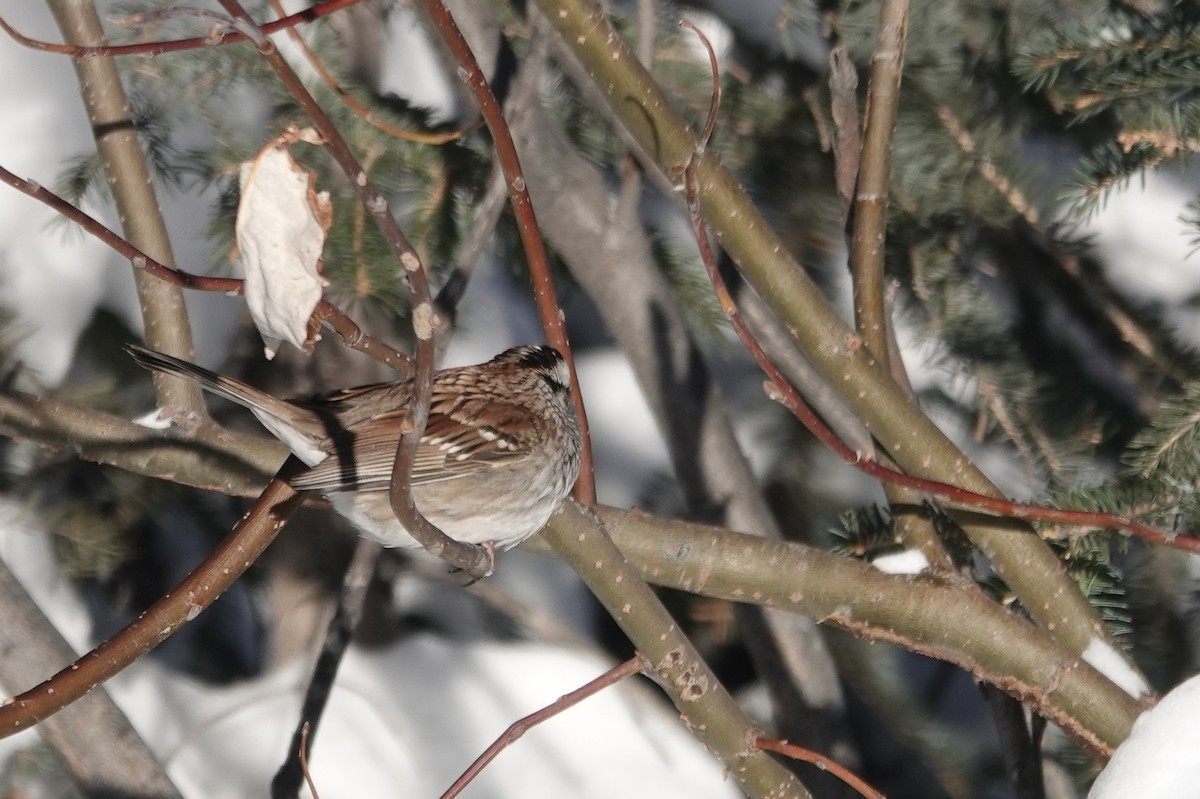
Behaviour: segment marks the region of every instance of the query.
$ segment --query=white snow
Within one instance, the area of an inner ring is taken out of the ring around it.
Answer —
[[[132,420],[134,424],[152,430],[165,430],[173,427],[173,421],[171,413],[167,410],[163,408],[155,408],[154,410],[141,416],[137,417]]]
[[[98,306],[113,310],[134,330],[141,330],[141,317],[129,264],[95,238],[63,220],[48,207],[8,186],[0,186],[0,307],[14,315],[15,353],[47,386],[62,381],[74,356],[76,341]],[[0,126],[0,165],[21,177],[52,188],[70,159],[96,151],[70,59],[17,46],[6,38],[0,50],[0,108],[4,108],[4,124]],[[161,200],[177,263],[186,270],[202,274],[211,273],[207,232],[215,191],[160,191]],[[225,351],[243,307],[240,301],[209,292],[184,292],[192,318],[203,321],[196,326],[199,361],[210,362]],[[45,3],[7,3],[4,9],[4,19],[24,34],[51,41],[62,40]],[[111,228],[119,230],[115,214],[106,202],[85,202],[83,208]]]
[[[870,564],[884,573],[902,575],[916,575],[929,568],[929,563],[924,553],[918,550],[908,549],[900,552],[882,555],[873,559]]]
[[[1080,226],[1081,232],[1091,236],[1105,268],[1107,278],[1133,301],[1157,308],[1180,342],[1193,347],[1200,347],[1200,328],[1195,301],[1200,292],[1200,257],[1193,240],[1196,231],[1183,220],[1187,205],[1195,196],[1195,188],[1168,169],[1152,170],[1108,192],[1100,209]]]
[[[310,742],[310,771],[322,798],[439,795],[508,725],[600,675],[609,666],[592,656],[544,644],[448,641],[424,634],[374,652],[353,648],[346,655],[319,731]],[[523,798],[571,796],[584,799],[628,795],[649,795],[708,798],[740,796],[732,782],[724,779],[721,767],[643,687],[624,686],[607,690],[530,731],[493,760],[466,795]],[[270,780],[288,746],[307,668],[296,663],[226,690],[187,680],[155,664],[143,664],[111,686],[112,693],[163,760],[185,797],[216,799],[267,795]]]
[[[1118,749],[1093,786],[1087,799],[1161,799],[1196,796],[1200,788],[1200,694],[1200,677],[1193,677],[1172,690],[1154,707],[1137,719],[1130,736]]]
[[[371,651],[351,647],[341,667],[325,717],[310,747],[310,768],[321,797],[438,796],[508,725],[601,675],[610,665],[595,655],[548,643],[452,640],[420,634]],[[709,755],[649,686],[627,682],[608,689],[525,734],[492,762],[465,795],[530,799],[567,796],[589,799],[625,795],[723,799],[741,796],[716,759]],[[294,661],[251,680],[223,688],[201,683],[144,658],[105,686],[164,764],[185,797],[217,799],[267,795],[270,779],[286,753],[309,665]],[[37,517],[12,501],[0,502],[0,555],[75,649],[82,652],[91,646],[88,612],[69,583],[59,575]],[[32,744],[35,730],[0,741],[0,771],[8,758]]]
[[[1153,693],[1142,676],[1131,666],[1125,656],[1119,653],[1103,640],[1094,637],[1082,653],[1083,660],[1091,665],[1132,696],[1138,698]]]
[[[396,4],[387,15],[387,32],[388,45],[384,48],[381,91],[393,93],[415,106],[430,110],[430,122],[434,124],[453,121],[460,115],[460,105],[454,87],[445,73],[435,45],[424,28],[416,11],[407,4]]]

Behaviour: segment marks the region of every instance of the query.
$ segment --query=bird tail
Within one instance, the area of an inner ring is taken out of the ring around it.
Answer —
[[[319,445],[328,435],[323,424],[315,412],[269,394],[238,380],[211,371],[186,361],[130,343],[125,348],[138,364],[148,369],[194,380],[205,390],[248,408],[270,432],[285,443],[294,453],[311,466],[323,460],[326,454]]]
[[[221,375],[189,362],[130,343],[125,349],[139,365],[152,371],[158,371],[196,381],[205,390],[251,409],[260,410],[279,416],[280,406],[289,406],[290,404],[235,379]]]

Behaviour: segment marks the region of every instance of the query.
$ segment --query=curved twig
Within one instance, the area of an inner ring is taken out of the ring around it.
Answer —
[[[1064,509],[1012,501],[979,493],[935,480],[913,476],[885,466],[873,458],[846,446],[841,440],[807,404],[767,355],[744,323],[718,269],[699,202],[699,187],[696,171],[709,137],[719,92],[714,88],[714,105],[710,106],[709,121],[692,157],[684,167],[684,190],[690,219],[701,256],[723,311],[746,348],[769,379],[764,387],[768,396],[784,405],[812,434],[850,465],[868,475],[894,485],[917,490],[953,508],[983,511],[991,515],[1075,526],[1116,529],[1151,542],[1163,544],[1186,551],[1200,553],[1200,539],[1166,532],[1124,516],[1102,512]]]
[[[769,379],[764,385],[767,395],[784,405],[811,433],[847,463],[865,474],[889,483],[917,490],[952,508],[982,511],[990,515],[1082,527],[1118,530],[1154,543],[1163,544],[1189,552],[1200,553],[1200,539],[1163,531],[1125,516],[1103,512],[1063,509],[993,497],[939,481],[906,474],[886,466],[847,447],[805,402],[776,367],[747,329],[717,268],[697,200],[697,185],[693,163],[685,169],[686,190],[693,225],[705,264],[723,310],[742,342]]]
[[[783,741],[759,736],[754,743],[760,748],[779,753],[794,759],[813,764],[822,770],[830,772],[867,799],[885,799],[884,795],[873,788],[862,779],[836,761],[807,749]]]
[[[192,290],[220,292],[232,295],[243,294],[244,281],[239,278],[201,276],[162,263],[131,244],[124,238],[85,212],[34,181],[24,180],[0,165],[0,181],[41,202],[82,227],[86,231],[129,260],[133,266],[162,280]],[[351,318],[327,300],[321,300],[314,312],[318,319],[335,331],[348,346],[365,353],[405,375],[412,373],[411,359],[404,353],[366,334]]]
[[[304,499],[288,485],[288,479],[307,467],[296,458],[289,457],[274,478],[261,493],[249,511],[211,555],[174,589],[160,599],[124,629],[44,682],[0,705],[0,738],[24,730],[73,702],[99,684],[110,678],[173,634],[184,624],[194,619],[206,608],[262,554]]]
[[[405,276],[412,295],[412,320],[416,346],[413,392],[406,419],[408,423],[401,437],[393,468],[390,495],[392,509],[405,528],[427,551],[476,578],[490,574],[494,567],[494,555],[489,548],[463,543],[450,538],[425,518],[416,507],[411,490],[411,476],[417,448],[424,433],[431,403],[434,368],[434,314],[425,265],[405,236],[391,213],[386,199],[375,187],[337,127],[308,91],[299,77],[237,0],[219,0],[222,6],[253,39],[253,43],[300,106],[310,118],[334,160],[343,170],[405,271]]]
[[[501,751],[516,741],[531,729],[589,698],[604,689],[642,671],[643,665],[641,658],[636,656],[610,669],[577,689],[566,694],[547,706],[512,723],[454,782],[442,795],[440,799],[452,799],[458,796]]]
[[[0,17],[0,28],[18,43],[31,49],[83,58],[89,57],[139,55],[155,56],[164,53],[203,48],[246,40],[247,36],[241,32],[228,32],[218,36],[196,37],[179,40],[134,44],[83,47],[47,42],[24,36]],[[354,4],[360,0],[327,0],[304,10],[261,26],[262,32],[269,34],[317,19]]]
[[[544,245],[522,171],[516,148],[501,108],[490,88],[478,63],[447,8],[440,0],[424,0],[424,6],[442,38],[462,69],[461,76],[474,95],[494,142],[498,161],[504,174],[532,277],[534,298],[548,342],[562,353],[570,368],[572,380],[571,393],[579,418],[582,437],[582,466],[574,491],[577,500],[586,505],[594,504],[596,500],[590,436],[585,409],[569,341],[558,302]]]
[[[317,74],[330,90],[348,107],[368,124],[391,136],[407,141],[429,144],[442,144],[459,139],[477,128],[478,122],[462,129],[441,133],[424,133],[407,130],[388,123],[381,119],[344,89],[328,70],[294,26],[286,28],[287,34],[296,45]],[[287,17],[280,0],[269,0],[273,9],[282,20]]]

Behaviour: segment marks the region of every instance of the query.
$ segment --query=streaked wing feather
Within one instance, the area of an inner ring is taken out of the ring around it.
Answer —
[[[518,438],[498,432],[490,426],[475,423],[478,413],[463,413],[459,403],[436,403],[437,411],[432,412],[414,462],[412,484],[417,485],[454,479],[521,459],[526,455],[525,445]],[[404,411],[392,411],[377,416],[338,437],[339,446],[331,446],[331,455],[315,467],[293,479],[291,484],[299,489],[324,491],[367,490],[385,490],[389,487],[399,435],[396,417]],[[504,421],[511,424],[528,411],[515,405]],[[350,458],[338,455],[349,450]]]

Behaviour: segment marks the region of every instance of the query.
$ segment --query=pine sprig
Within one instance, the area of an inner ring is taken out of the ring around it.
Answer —
[[[1197,487],[1200,483],[1200,382],[1194,381],[1184,386],[1180,392],[1164,401],[1153,422],[1132,441],[1125,457],[1127,468],[1117,481],[1100,489],[1096,498],[1117,512],[1127,513],[1168,528],[1192,531],[1200,509]]]
[[[1047,27],[1022,47],[1012,66],[1028,92],[1041,95],[1072,125],[1100,118],[1111,132],[1099,142],[1092,142],[1076,171],[1067,195],[1073,213],[1090,214],[1111,187],[1180,154],[1200,149],[1200,94],[1195,90],[1200,76],[1200,14],[1191,3],[1174,3],[1162,14],[1133,13],[1121,4],[1112,4]]]
[[[1130,516],[1185,535],[1193,534],[1200,514],[1200,496],[1197,489],[1200,484],[1200,380],[1184,385],[1179,392],[1164,400],[1154,420],[1133,439],[1124,455],[1124,469],[1117,477],[1098,486],[1061,491],[1054,495],[1053,501],[1055,505]]]
[[[868,506],[851,509],[839,515],[839,525],[828,530],[832,540],[831,551],[836,553],[859,558],[869,559],[898,548],[899,543],[893,518],[889,509],[872,504]]]
[[[1122,581],[1122,572],[1113,565],[1109,540],[1100,535],[1088,535],[1074,538],[1066,542],[1055,541],[1050,545],[1058,551],[1068,570],[1092,605],[1097,609],[1109,630],[1119,642],[1129,647],[1133,630],[1128,600]]]
[[[1147,170],[1161,165],[1168,157],[1164,150],[1147,141],[1134,144],[1125,149],[1116,142],[1102,144],[1080,159],[1063,192],[1069,211],[1074,218],[1085,219],[1100,209],[1110,190],[1127,182]]]
[[[1180,393],[1164,401],[1152,425],[1132,442],[1127,460],[1136,475],[1144,479],[1164,470],[1185,480],[1200,473],[1200,382],[1186,384]]]
[[[719,345],[725,341],[724,334],[729,331],[728,323],[716,297],[712,291],[711,284],[702,266],[693,253],[682,247],[667,232],[650,229],[650,240],[652,255],[678,297],[683,308],[690,331],[704,344]]]
[[[1115,106],[1149,99],[1152,103],[1173,92],[1182,96],[1193,91],[1200,66],[1200,55],[1196,21],[1186,14],[1173,15],[1160,24],[1116,9],[1108,13],[1082,14],[1070,24],[1053,30],[1021,52],[1014,65],[1030,91],[1057,90],[1065,108],[1083,118]]]

